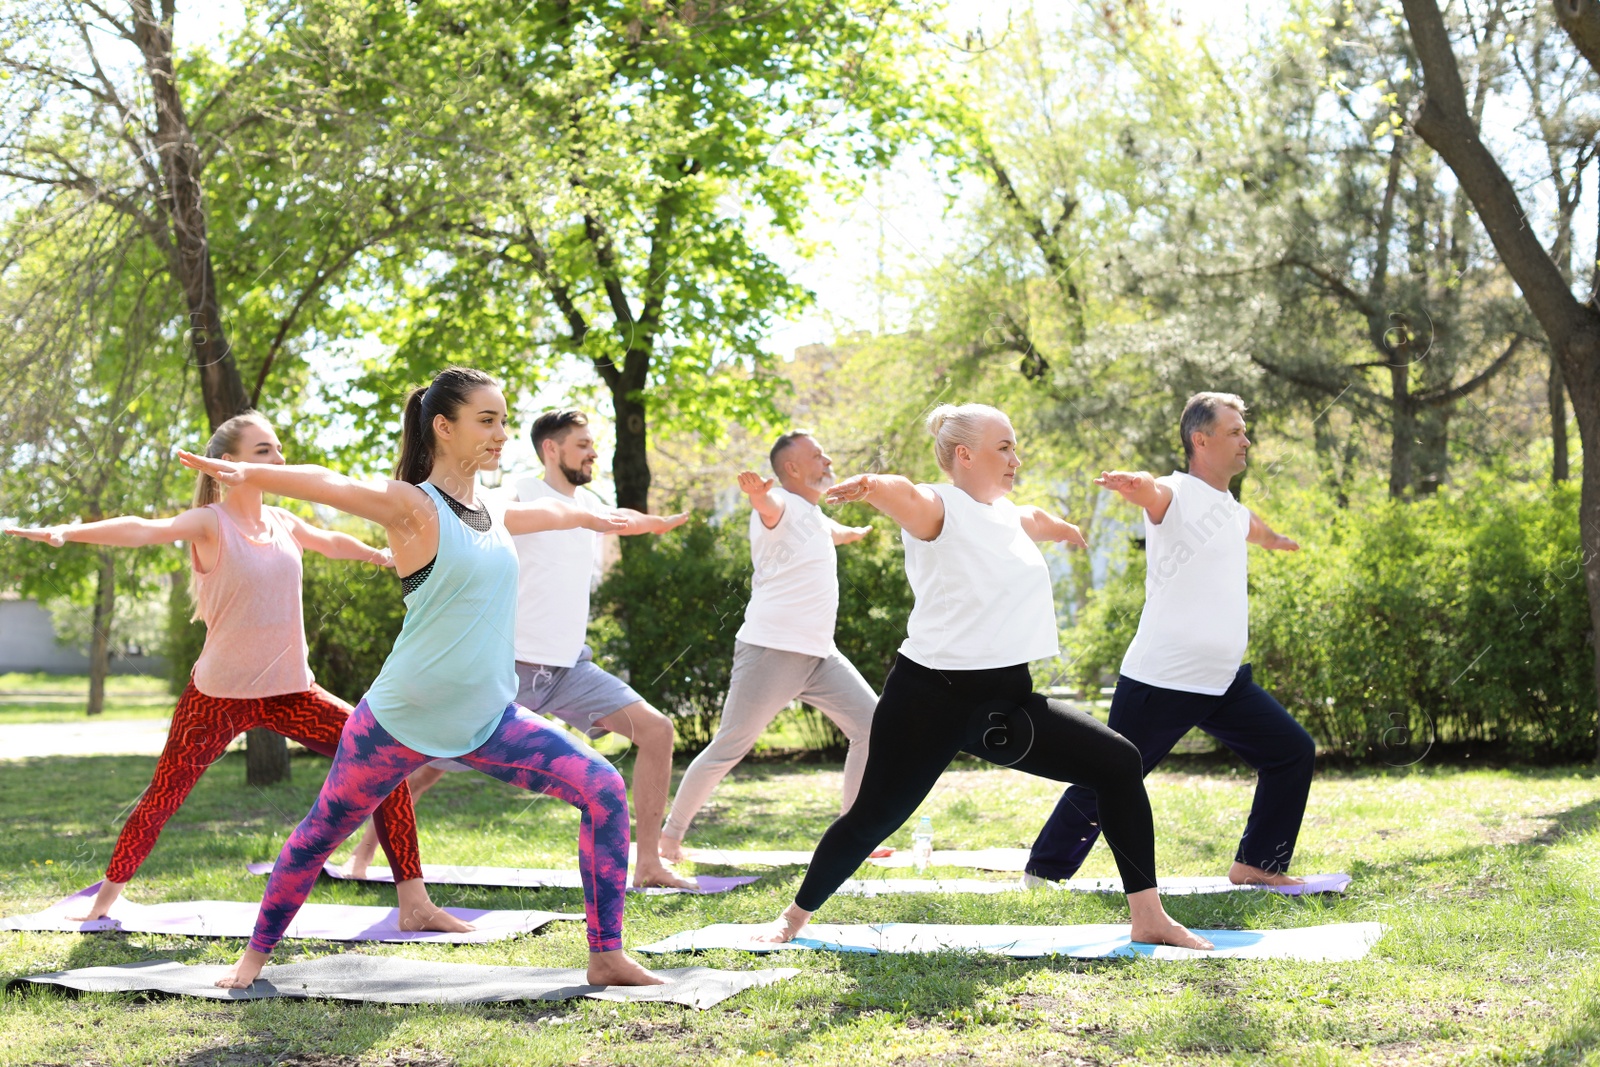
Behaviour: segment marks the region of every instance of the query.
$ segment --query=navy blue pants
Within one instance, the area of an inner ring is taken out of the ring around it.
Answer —
[[[1218,740],[1257,771],[1257,790],[1235,860],[1269,872],[1287,872],[1305,809],[1314,767],[1315,747],[1311,737],[1272,696],[1253,682],[1250,664],[1242,665],[1225,694],[1212,696],[1156,687],[1122,676],[1113,695],[1108,725],[1139,748],[1146,776],[1194,726]],[[1073,785],[1064,793],[1033,845],[1026,871],[1054,881],[1075,875],[1100,833],[1097,794],[1081,785]]]

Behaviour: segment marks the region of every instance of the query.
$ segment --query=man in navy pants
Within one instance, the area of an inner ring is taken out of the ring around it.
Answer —
[[[1248,643],[1247,542],[1269,549],[1297,551],[1297,542],[1275,532],[1227,491],[1230,482],[1247,465],[1246,406],[1236,395],[1207,392],[1189,398],[1179,423],[1190,470],[1155,479],[1150,473],[1106,472],[1095,483],[1144,509],[1147,539],[1146,599],[1136,636],[1125,654],[1110,711],[1109,726],[1138,746],[1147,775],[1191,728],[1198,727],[1244,759],[1259,774],[1254,802],[1229,875],[1234,884],[1298,884],[1288,873],[1314,769],[1315,746],[1310,736],[1271,695],[1253,682],[1250,665],[1241,663]],[[1024,881],[1067,879],[1075,874],[1100,833],[1095,793],[1079,785],[1067,789],[1032,847]]]

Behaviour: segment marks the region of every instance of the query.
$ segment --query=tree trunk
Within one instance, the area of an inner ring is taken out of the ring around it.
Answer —
[[[1454,405],[1446,404],[1427,408],[1422,412],[1418,421],[1418,440],[1417,457],[1413,475],[1413,495],[1421,496],[1435,493],[1448,480],[1449,460],[1449,424],[1454,412]]]
[[[1581,466],[1580,526],[1585,578],[1591,619],[1590,652],[1595,650],[1595,635],[1600,633],[1600,462],[1583,462]],[[1584,381],[1580,375],[1570,375],[1589,388],[1573,389],[1572,398],[1586,460],[1592,449],[1600,450],[1600,389],[1595,381]],[[1591,369],[1600,363],[1600,336],[1590,333],[1583,360]],[[1594,753],[1596,762],[1600,764],[1600,716],[1597,716]],[[1596,691],[1600,693],[1600,657],[1595,658]],[[1570,353],[1567,362],[1569,371],[1578,360],[1578,353]]]
[[[1409,396],[1409,362],[1391,366],[1391,448],[1389,482],[1389,492],[1392,499],[1405,499],[1411,487],[1413,475],[1413,462],[1416,433],[1416,417]]]
[[[132,0],[134,30],[150,82],[156,117],[156,142],[167,194],[161,199],[173,237],[169,266],[184,292],[189,315],[189,358],[199,373],[203,398],[211,428],[249,408],[249,400],[224,330],[208,242],[199,150],[185,114],[173,66],[171,27],[157,17],[149,0]]]
[[[1577,421],[1585,458],[1600,456],[1600,311],[1576,299],[1559,268],[1528,223],[1516,189],[1484,142],[1466,110],[1460,73],[1437,0],[1401,0],[1423,76],[1426,102],[1414,125],[1417,134],[1441,155],[1469,196],[1495,249],[1545,333],[1558,360]],[[1579,514],[1586,587],[1591,617],[1591,655],[1600,626],[1600,462],[1584,462]],[[1569,4],[1557,3],[1557,17],[1592,65],[1600,61],[1600,43],[1588,31],[1600,29],[1600,14],[1592,0]],[[1596,690],[1600,694],[1600,656],[1593,661]],[[1600,763],[1600,731],[1595,736],[1595,759]],[[1600,706],[1596,707],[1596,724],[1600,728]]]
[[[287,746],[285,738],[265,728],[248,730],[246,737],[246,785],[251,786],[266,786],[290,781],[290,765]]]
[[[1551,351],[1548,373],[1548,402],[1551,424],[1552,450],[1553,450],[1551,476],[1553,484],[1561,484],[1569,479],[1569,449],[1565,387],[1560,364],[1556,354]]]
[[[109,673],[110,645],[110,633],[113,622],[115,605],[115,559],[110,551],[102,549],[97,554],[99,561],[97,580],[97,591],[92,614],[92,631],[89,658],[89,687],[86,714],[90,716],[100,715],[104,712],[106,680]]]
[[[651,477],[648,459],[646,403],[638,387],[631,386],[632,375],[623,373],[612,393],[615,422],[616,442],[613,461],[613,475],[616,487],[618,506],[648,512]],[[622,548],[626,552],[636,538],[624,538]],[[629,363],[634,362],[630,353]]]

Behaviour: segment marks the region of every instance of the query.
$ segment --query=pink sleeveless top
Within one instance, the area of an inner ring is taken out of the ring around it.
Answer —
[[[262,514],[267,533],[263,540],[253,540],[240,529],[220,504],[212,504],[219,527],[219,554],[212,570],[202,573],[191,544],[191,562],[195,570],[199,616],[208,626],[203,650],[193,669],[193,681],[199,692],[211,697],[245,699],[309,691],[313,683],[303,623],[301,549],[294,538],[288,514],[277,507],[263,507]]]

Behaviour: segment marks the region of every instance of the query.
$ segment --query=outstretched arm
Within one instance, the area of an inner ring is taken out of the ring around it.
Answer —
[[[1250,525],[1246,540],[1270,550],[1297,551],[1300,547],[1295,540],[1273,531],[1256,513],[1250,511]]]
[[[924,541],[936,539],[942,531],[944,516],[944,503],[930,487],[916,485],[900,475],[862,474],[844,480],[829,488],[824,497],[830,503],[864,501],[893,519],[912,536]]]
[[[752,507],[761,517],[764,526],[768,529],[774,528],[783,515],[784,505],[770,496],[770,491],[774,483],[774,479],[762,479],[759,474],[746,470],[738,475],[738,487],[750,500]]]
[[[832,543],[836,546],[852,543],[858,541],[871,534],[875,528],[869,525],[860,527],[848,527],[829,518],[828,521],[832,538]]]
[[[617,509],[597,515],[580,504],[563,500],[545,499],[540,501],[508,504],[505,514],[506,529],[513,535],[569,529],[587,529],[602,533],[629,535],[649,533],[660,534],[682,525],[688,518],[688,512],[662,516],[645,514],[631,509]]]
[[[360,482],[317,465],[283,465],[236,462],[209,458],[180,450],[178,457],[184,465],[210,474],[219,481],[229,485],[249,483],[266,492],[322,504],[375,522],[387,528],[405,528],[416,525],[413,517],[421,510],[432,517],[434,509],[426,494],[416,486],[402,481]]]
[[[1118,493],[1131,503],[1143,508],[1152,524],[1160,525],[1174,497],[1170,488],[1157,482],[1149,472],[1134,472],[1108,471],[1095,480],[1095,484],[1106,490]]]
[[[195,508],[166,519],[148,519],[126,516],[86,523],[71,523],[39,528],[7,527],[5,533],[59,547],[68,541],[118,547],[139,547],[183,541],[193,543],[215,540],[217,529],[215,516],[206,508]]]
[[[1036,542],[1064,542],[1079,548],[1088,549],[1087,543],[1078,527],[1037,507],[1025,506],[1019,508],[1022,527],[1029,537]]]
[[[303,550],[316,552],[330,559],[366,562],[383,567],[391,567],[395,564],[390,549],[373,547],[350,535],[314,526],[291,514],[290,519],[296,541]]]

